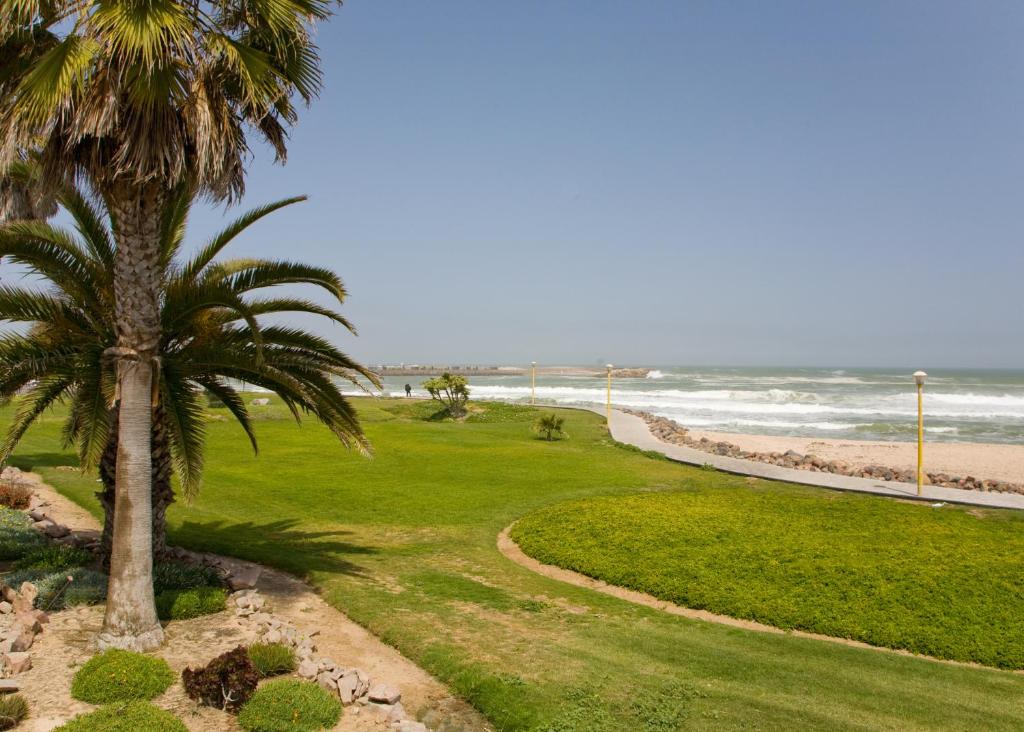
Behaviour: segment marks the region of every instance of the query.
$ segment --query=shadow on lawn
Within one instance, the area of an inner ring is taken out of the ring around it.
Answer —
[[[315,531],[301,529],[299,521],[292,519],[284,519],[260,524],[252,522],[231,523],[220,520],[201,522],[187,520],[170,531],[172,543],[256,562],[280,569],[306,579],[311,572],[321,572],[367,578],[371,576],[364,567],[350,561],[349,557],[373,555],[379,553],[377,549],[348,542],[337,538],[352,534],[347,530]]]
[[[78,471],[78,458],[73,452],[38,452],[29,454],[16,454],[9,459],[8,464],[26,471],[36,471],[42,468],[51,468],[61,466],[74,466]]]

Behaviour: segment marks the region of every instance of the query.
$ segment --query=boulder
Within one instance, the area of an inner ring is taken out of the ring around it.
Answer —
[[[0,602],[0,614],[9,614],[13,611],[13,607],[11,603],[5,600]]]
[[[54,539],[61,539],[68,536],[72,531],[66,526],[50,522],[39,522],[48,524],[40,530],[47,536]]]
[[[382,704],[397,704],[401,699],[401,693],[398,688],[390,684],[378,683],[371,686],[368,693],[368,697],[370,701]]]
[[[32,647],[36,633],[32,628],[27,628],[22,626],[15,630],[16,634],[11,642],[9,654],[11,652],[23,652],[27,651]]]
[[[357,697],[357,692],[359,688],[360,684],[358,676],[354,670],[350,670],[343,675],[337,682],[338,691],[342,703],[347,705],[353,703]]]
[[[331,676],[330,671],[321,671],[316,677],[317,684],[326,691],[337,694],[338,690],[337,682]]]
[[[252,565],[244,566],[234,567],[227,580],[228,585],[231,590],[241,590],[254,588],[262,571],[259,567]]]
[[[308,659],[300,662],[297,669],[297,673],[300,678],[309,679],[311,680],[316,678],[319,670],[317,663]]]
[[[428,732],[426,725],[420,722],[411,720],[403,720],[396,725],[395,728],[398,732]]]
[[[12,676],[22,673],[31,669],[32,665],[31,654],[24,652],[11,652],[3,655],[0,659],[0,664],[6,676]]]
[[[2,679],[0,682],[0,694],[8,694],[17,693],[21,686],[15,681],[11,679]]]

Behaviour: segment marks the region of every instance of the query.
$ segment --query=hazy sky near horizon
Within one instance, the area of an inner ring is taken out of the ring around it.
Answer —
[[[312,200],[264,220],[234,246],[235,254],[282,255],[335,267],[351,289],[345,312],[361,330],[357,340],[330,326],[317,327],[367,362],[572,363],[770,365],[1024,367],[1024,247],[1024,4],[1015,1],[683,2],[678,0],[618,2],[349,0],[319,33],[327,88],[293,132],[287,167],[275,166],[262,147],[250,168],[245,206],[304,192]],[[195,215],[192,241],[214,231],[224,207]]]

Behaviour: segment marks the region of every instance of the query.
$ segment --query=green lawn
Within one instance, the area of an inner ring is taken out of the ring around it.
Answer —
[[[847,494],[826,494],[780,488],[745,490],[740,501],[734,488],[713,486],[698,492],[591,498],[559,504],[531,514],[517,524],[512,535],[526,553],[538,559],[683,605],[787,628],[796,628],[944,658],[1017,669],[1024,666],[1024,514],[1008,512],[984,513]]]
[[[1024,724],[1024,677],[1004,671],[958,666],[802,638],[752,632],[673,616],[538,576],[506,560],[494,546],[499,530],[528,513],[566,500],[658,490],[696,498],[728,491],[737,505],[754,505],[766,495],[835,503],[835,494],[763,483],[753,489],[743,479],[681,466],[612,445],[597,415],[567,411],[568,441],[548,443],[528,430],[536,414],[525,408],[496,408],[463,424],[423,421],[423,406],[362,400],[359,407],[377,454],[372,461],[343,451],[325,430],[310,423],[298,428],[272,408],[257,425],[263,450],[253,458],[239,430],[216,409],[211,423],[206,484],[193,507],[175,506],[170,513],[173,541],[260,561],[308,577],[329,601],[438,676],[488,715],[497,729],[599,732],[614,730],[737,729],[1020,729]],[[26,438],[15,464],[35,468],[73,499],[96,511],[94,477],[54,469],[74,461],[59,446],[59,420],[52,415]],[[962,520],[961,510],[916,507],[949,557],[959,553],[948,527]],[[897,511],[904,507],[881,499],[864,499]],[[983,522],[1005,532],[1006,519]]]

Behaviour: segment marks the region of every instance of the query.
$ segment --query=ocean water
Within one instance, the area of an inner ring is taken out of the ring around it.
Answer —
[[[909,441],[916,440],[916,393],[911,370],[881,369],[795,369],[659,367],[646,378],[613,380],[612,400],[615,405],[649,411],[692,428],[760,434],[875,440]],[[971,371],[933,370],[926,381],[924,403],[926,438],[931,441],[950,441],[1024,444],[1024,371]],[[604,405],[606,384],[602,378],[537,375],[537,402],[562,405]],[[529,374],[522,376],[470,376],[472,398],[526,402],[531,398]],[[418,377],[386,377],[385,393],[403,395],[405,382],[411,383],[417,396],[426,396]]]

